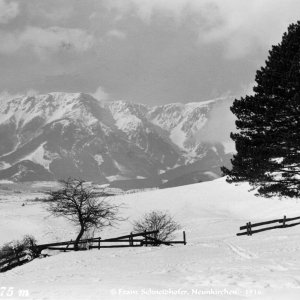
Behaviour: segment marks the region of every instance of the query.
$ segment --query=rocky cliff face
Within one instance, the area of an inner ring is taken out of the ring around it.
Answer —
[[[221,141],[207,142],[198,138],[209,120],[211,112],[222,100],[185,104],[171,104],[154,107],[122,101],[102,103],[87,94],[51,93],[32,97],[21,97],[5,102],[0,102],[0,179],[7,179],[17,181],[53,180],[71,177],[78,177],[99,183],[114,182],[114,185],[123,185],[123,188],[170,185],[211,179],[219,175],[219,165],[227,164],[231,153],[226,153]]]

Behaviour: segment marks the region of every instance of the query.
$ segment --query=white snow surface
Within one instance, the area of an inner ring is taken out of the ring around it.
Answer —
[[[151,121],[154,124],[171,133],[169,136],[173,143],[183,150],[192,150],[186,144],[196,133],[200,131],[202,127],[207,123],[207,117],[204,113],[205,109],[209,110],[209,107],[214,104],[218,100],[208,100],[210,101],[198,102],[194,102],[185,104],[177,103],[173,103],[165,105],[153,107],[148,113],[148,117]]]
[[[87,125],[89,126],[95,122],[95,118],[89,113],[83,103],[81,96],[84,94],[78,93],[62,93],[56,92],[43,95],[39,95],[34,97],[27,96],[15,98],[7,102],[0,98],[0,123],[4,123],[13,117],[18,128],[22,122],[22,126],[23,126],[31,121],[35,118],[42,118],[46,124],[58,120],[68,117],[72,119],[79,119]]]
[[[35,163],[42,165],[45,169],[49,170],[49,166],[52,161],[52,159],[48,159],[48,158],[45,154],[45,150],[44,145],[45,147],[46,142],[44,142],[34,151],[33,152],[26,156],[21,158],[20,161],[25,160],[30,160]]]
[[[187,245],[117,249],[106,249],[57,254],[46,258],[38,259],[0,275],[0,285],[6,287],[14,287],[14,291],[28,290],[30,299],[167,299],[300,299],[300,251],[299,226],[262,232],[251,236],[235,236],[241,226],[248,222],[265,221],[277,218],[300,216],[300,204],[298,199],[267,199],[255,196],[247,184],[234,185],[226,183],[225,179],[221,178],[214,181],[168,189],[158,190],[114,197],[112,201],[126,204],[121,213],[130,218],[118,227],[101,232],[102,239],[130,233],[133,221],[152,209],[169,211],[183,228],[176,233],[176,239],[182,239],[182,230],[186,231]],[[25,200],[19,197],[32,198],[36,195],[9,195],[2,191],[0,206],[0,242],[2,243],[27,233],[34,234],[40,243],[74,238],[75,233],[70,224],[61,219],[55,219],[46,212],[45,205],[38,202],[27,201],[25,206],[20,206]]]

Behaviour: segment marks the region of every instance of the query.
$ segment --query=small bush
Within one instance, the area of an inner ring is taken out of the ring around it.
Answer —
[[[22,240],[18,240],[7,243],[3,245],[0,249],[0,259],[3,259],[8,257],[9,256],[13,256],[16,254],[20,254],[24,252],[28,254],[31,258],[37,257],[38,253],[37,245],[36,244],[36,240],[33,236],[29,235],[25,235]]]
[[[140,220],[135,221],[133,224],[133,231],[135,232],[152,231],[159,230],[159,233],[151,236],[163,241],[170,240],[174,238],[173,233],[182,227],[175,221],[174,221],[173,217],[166,212],[160,211],[151,211],[143,216]]]
[[[15,254],[14,249],[12,245],[12,243],[7,243],[3,245],[0,249],[0,259],[3,259],[7,257],[7,256],[11,256]]]

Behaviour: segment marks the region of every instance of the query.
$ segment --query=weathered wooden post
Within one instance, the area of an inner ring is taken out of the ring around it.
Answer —
[[[72,238],[68,243],[65,249],[64,250],[65,253],[71,243],[72,242]]]
[[[99,237],[98,242],[98,250],[100,250],[100,245],[101,237]]]
[[[286,225],[286,215],[284,215],[283,220],[283,225],[281,226],[285,227]]]
[[[185,246],[186,244],[186,234],[184,230],[183,232],[183,240]]]
[[[132,246],[133,244],[133,236],[132,238],[133,233],[131,231],[129,238],[129,246]]]
[[[246,226],[247,226],[247,235],[250,236],[252,235],[251,226],[251,222],[248,222]]]
[[[18,264],[20,264],[20,259],[18,253],[14,247],[14,252],[16,260],[17,260]]]
[[[145,235],[145,242],[147,248],[148,245],[148,241],[147,237],[146,230],[144,231]]]

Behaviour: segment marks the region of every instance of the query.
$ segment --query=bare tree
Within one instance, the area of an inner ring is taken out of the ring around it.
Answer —
[[[154,237],[162,241],[171,240],[173,237],[173,233],[177,230],[181,228],[181,227],[167,212],[159,211],[151,211],[143,216],[140,220],[138,220],[133,223],[133,231],[135,232],[150,231],[159,230],[159,233],[153,236]]]
[[[99,229],[108,226],[113,226],[118,221],[123,220],[117,216],[119,211],[120,205],[109,203],[104,197],[108,195],[103,190],[97,191],[92,186],[88,186],[84,180],[70,178],[66,180],[61,180],[62,188],[55,191],[51,191],[45,192],[50,196],[47,200],[49,212],[56,216],[60,216],[64,217],[80,227],[80,230],[74,242],[74,248],[78,251],[78,244],[83,235],[88,229],[95,228]]]

